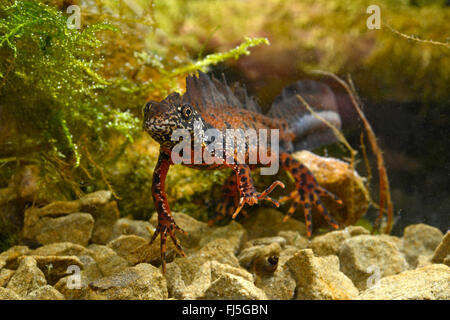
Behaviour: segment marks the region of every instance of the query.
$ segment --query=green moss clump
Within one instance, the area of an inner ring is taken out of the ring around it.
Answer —
[[[142,139],[142,107],[148,98],[161,99],[173,91],[183,92],[185,75],[230,59],[249,54],[249,48],[269,42],[264,38],[245,38],[242,43],[221,53],[213,52],[193,58],[187,48],[159,26],[155,13],[162,14],[160,7],[154,8],[150,0],[140,1],[140,14],[116,1],[98,0],[87,3],[83,1],[70,1],[81,7],[81,29],[72,29],[67,23],[70,14],[66,11],[69,1],[50,1],[8,0],[0,3],[0,188],[6,187],[11,176],[23,165],[32,163],[39,167],[39,193],[36,197],[37,204],[57,199],[74,199],[86,193],[105,188],[114,191],[123,215],[131,214],[138,218],[148,217],[153,209],[150,191],[151,177],[158,151],[148,137],[143,140],[150,149],[133,151]],[[189,192],[190,178],[186,172],[179,171],[185,185],[169,190],[172,200],[181,198],[180,203],[188,204],[194,192]],[[177,169],[168,178],[177,176]],[[182,206],[174,206],[178,210],[184,210]],[[217,181],[206,177],[204,181]],[[191,206],[190,212],[198,211]]]

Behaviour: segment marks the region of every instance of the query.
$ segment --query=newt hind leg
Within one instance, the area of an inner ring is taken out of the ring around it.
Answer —
[[[340,228],[338,224],[328,212],[320,199],[321,196],[328,196],[332,198],[341,205],[342,201],[336,196],[319,185],[309,169],[287,153],[280,153],[280,163],[281,167],[290,173],[296,181],[296,189],[288,196],[284,197],[279,200],[281,202],[292,200],[293,201],[284,220],[285,221],[291,217],[296,210],[299,204],[303,204],[304,210],[305,221],[307,232],[307,236],[311,238],[312,232],[312,205],[314,205],[332,228],[336,229]]]
[[[215,215],[208,221],[208,225],[211,226],[216,222],[221,220],[228,216],[232,215],[237,207],[239,202],[239,190],[237,185],[236,176],[234,172],[233,171],[229,177],[226,180],[222,188],[222,193],[223,197],[220,202],[215,209]]]

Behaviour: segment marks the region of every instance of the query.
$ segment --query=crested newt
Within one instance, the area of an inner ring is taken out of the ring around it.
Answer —
[[[321,121],[311,115],[297,97],[299,93],[318,114],[336,127],[340,127],[341,123],[335,96],[329,87],[321,82],[310,80],[301,80],[283,89],[267,113],[263,113],[255,99],[249,96],[245,88],[237,83],[231,86],[224,79],[220,80],[200,72],[197,76],[193,75],[186,77],[186,92],[182,95],[173,92],[161,101],[149,101],[145,103],[143,129],[160,144],[160,154],[153,174],[152,194],[158,216],[158,225],[152,237],[151,242],[160,234],[162,269],[164,274],[166,269],[165,253],[167,236],[169,236],[182,256],[186,256],[176,237],[175,231],[184,232],[176,223],[170,210],[165,189],[165,180],[170,166],[174,164],[172,153],[179,142],[173,135],[177,129],[185,130],[192,138],[192,144],[200,139],[201,147],[199,152],[205,152],[211,142],[207,136],[196,137],[194,132],[204,132],[211,128],[224,132],[228,129],[278,130],[278,149],[269,144],[265,146],[266,152],[276,154],[279,167],[287,171],[295,179],[295,188],[293,192],[277,201],[268,195],[276,186],[285,187],[281,181],[274,181],[263,193],[255,190],[250,172],[255,168],[270,165],[257,157],[256,163],[249,164],[236,161],[237,150],[233,150],[232,161],[219,153],[218,160],[213,163],[207,162],[203,159],[199,162],[187,162],[183,164],[196,169],[206,169],[210,170],[232,168],[232,173],[223,186],[224,198],[217,208],[217,216],[209,221],[210,225],[228,214],[235,218],[245,204],[253,205],[262,200],[269,200],[278,207],[280,202],[293,200],[285,217],[285,221],[294,213],[299,205],[303,205],[307,235],[311,238],[312,230],[312,206],[315,206],[331,227],[338,229],[338,224],[328,212],[319,198],[327,195],[342,205],[339,198],[320,186],[308,168],[293,157],[292,153],[297,150],[310,149],[336,141],[331,129]],[[245,160],[249,160],[250,140],[238,141],[235,146],[246,146]],[[182,155],[192,159],[199,150],[193,147],[190,155]]]

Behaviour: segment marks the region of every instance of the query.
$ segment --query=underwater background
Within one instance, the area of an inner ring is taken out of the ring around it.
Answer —
[[[99,0],[23,1],[1,0],[0,5],[0,215],[0,251],[20,242],[24,208],[43,205],[56,200],[73,200],[96,190],[109,189],[117,201],[121,216],[148,220],[155,210],[150,195],[152,173],[157,156],[158,146],[142,130],[142,107],[147,99],[160,100],[172,91],[183,92],[187,75],[198,70],[208,71],[219,76],[223,73],[229,82],[241,81],[266,111],[283,87],[299,79],[311,78],[322,79],[337,93],[344,135],[358,153],[356,169],[365,178],[375,205],[379,199],[375,157],[369,151],[367,159],[373,168],[369,172],[363,155],[361,136],[364,129],[344,90],[331,80],[312,74],[313,70],[324,70],[346,78],[350,75],[362,103],[364,113],[373,128],[384,156],[394,208],[393,234],[399,235],[405,226],[415,223],[426,223],[446,232],[449,227],[450,209],[449,149],[450,77],[450,4],[446,1],[400,0],[396,1],[294,0],[211,1],[151,0],[119,1]],[[169,201],[174,211],[183,212],[206,222],[226,174],[221,172],[194,172],[190,169],[173,167],[168,175]],[[367,6],[377,4],[381,10],[381,28],[370,30],[367,26]],[[349,152],[337,144],[314,151],[318,154],[347,159]],[[372,205],[360,223],[370,227],[379,211]],[[80,8],[80,28],[73,28],[73,20],[68,21],[75,11],[66,11],[73,4]]]

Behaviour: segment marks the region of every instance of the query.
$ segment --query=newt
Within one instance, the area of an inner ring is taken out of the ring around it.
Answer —
[[[217,207],[216,216],[209,221],[209,225],[230,214],[234,219],[246,204],[252,206],[263,200],[268,200],[278,207],[281,202],[292,201],[284,220],[293,215],[299,205],[303,205],[307,236],[312,237],[312,206],[316,207],[332,228],[339,229],[338,224],[327,211],[320,198],[327,195],[342,205],[341,199],[319,185],[310,170],[291,155],[294,151],[305,149],[311,149],[337,141],[330,128],[308,112],[296,95],[301,95],[318,114],[337,127],[342,126],[335,97],[332,91],[326,84],[312,80],[300,80],[283,89],[281,94],[273,102],[268,112],[264,113],[254,98],[250,96],[241,84],[228,85],[225,79],[220,80],[199,71],[198,76],[193,75],[186,77],[186,92],[182,95],[175,92],[170,94],[162,101],[149,101],[145,103],[143,129],[160,144],[159,157],[153,174],[152,187],[152,195],[158,215],[158,224],[151,240],[151,244],[159,234],[163,274],[166,270],[166,241],[169,236],[182,256],[186,256],[174,232],[184,232],[175,222],[168,203],[165,188],[165,181],[170,166],[174,164],[172,153],[180,140],[172,139],[172,134],[178,129],[183,129],[191,135],[193,145],[196,140],[201,139],[201,153],[212,143],[207,136],[199,137],[194,134],[198,130],[216,129],[223,132],[229,129],[255,130],[264,129],[279,129],[279,144],[277,149],[269,144],[265,146],[268,155],[275,151],[279,167],[287,171],[295,179],[295,188],[293,192],[278,200],[272,199],[269,195],[276,186],[285,187],[281,181],[274,181],[266,190],[259,192],[255,189],[250,170],[270,165],[260,160],[259,155],[256,163],[250,164],[236,161],[237,150],[233,150],[233,161],[219,154],[218,162],[212,163],[204,160],[182,164],[197,169],[215,170],[231,168],[232,173],[223,187],[224,196],[222,201]],[[246,145],[245,159],[248,160],[252,141],[244,140],[235,145]],[[181,155],[193,159],[199,151],[193,147],[190,155]]]

